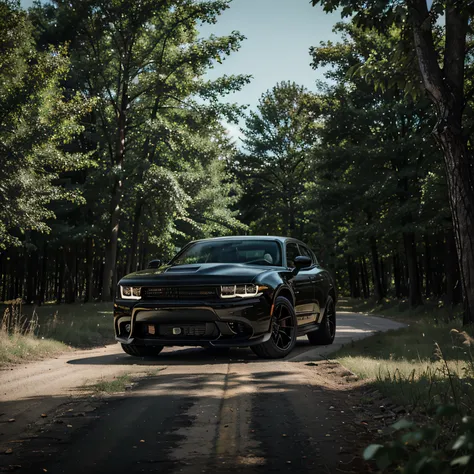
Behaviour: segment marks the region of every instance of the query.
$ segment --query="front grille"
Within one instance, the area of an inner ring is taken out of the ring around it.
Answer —
[[[182,324],[158,324],[158,333],[160,336],[171,337],[201,337],[206,335],[207,330],[206,323],[185,324],[181,323]],[[181,330],[179,334],[175,334],[172,329],[177,329]],[[209,328],[211,333],[213,329]]]
[[[156,299],[177,300],[212,299],[217,299],[218,294],[217,292],[217,288],[213,287],[149,287],[147,288],[142,288],[142,294],[141,292],[142,299]]]
[[[136,330],[136,334],[140,334],[147,339],[154,338],[173,340],[203,340],[215,339],[219,336],[219,332],[218,328],[214,322],[195,322],[187,323],[178,321],[171,323],[156,323],[152,324],[143,322],[137,323]]]

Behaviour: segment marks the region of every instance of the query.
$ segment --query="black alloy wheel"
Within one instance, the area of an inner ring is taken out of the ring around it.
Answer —
[[[293,334],[295,330],[295,325],[292,320],[293,317],[289,309],[286,305],[281,304],[277,307],[275,307],[272,323],[272,338],[276,346],[283,351],[287,350],[291,346],[293,339]]]
[[[335,303],[332,297],[328,296],[324,317],[318,329],[307,334],[308,339],[311,345],[328,345],[332,344],[335,338],[336,330],[336,314]]]
[[[297,323],[295,311],[291,303],[284,297],[277,297],[274,307],[271,325],[271,336],[269,340],[261,344],[251,347],[255,354],[260,357],[273,359],[285,357],[294,347],[296,343]]]

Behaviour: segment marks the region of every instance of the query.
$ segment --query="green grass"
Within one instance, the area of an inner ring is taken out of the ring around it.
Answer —
[[[99,393],[116,393],[125,391],[127,386],[131,383],[131,376],[128,374],[123,374],[118,376],[111,380],[101,379],[96,383],[92,385],[86,385],[85,388],[94,392]]]
[[[6,305],[0,305],[0,366],[21,362],[27,360],[34,360],[56,355],[72,347],[77,348],[89,348],[114,342],[113,321],[113,309],[111,303],[91,303],[87,304],[61,305],[46,304],[40,307],[16,304],[12,306]]]
[[[114,342],[113,323],[113,303],[88,303],[84,304],[61,305],[47,304],[40,306],[22,305],[21,310],[23,317],[30,319],[35,312],[38,320],[34,333],[38,338],[52,339],[77,348],[85,348],[103,345]],[[3,311],[0,306],[1,315],[7,306],[3,305]]]
[[[467,333],[463,333],[458,321],[434,323],[434,318],[428,319],[423,316],[420,320],[403,329],[381,333],[345,346],[335,354],[335,358],[343,365],[378,388],[386,396],[391,398],[399,404],[426,411],[441,403],[454,403],[471,413],[474,406],[474,387],[472,380],[474,373],[474,347],[470,345],[474,342]]]
[[[65,344],[54,340],[38,338],[30,335],[14,334],[9,335],[0,331],[0,366],[8,365],[21,362],[28,360],[36,360],[48,357],[52,357],[57,355],[69,349]]]
[[[368,300],[351,298],[340,298],[338,302],[338,310],[343,311],[356,312],[386,317],[396,320],[410,323],[416,321],[425,322],[429,324],[449,323],[459,318],[461,314],[462,308],[445,305],[443,301],[426,299],[423,305],[413,309],[409,307],[409,302],[405,299],[398,300],[398,299],[385,298],[381,301],[377,302],[372,298]]]

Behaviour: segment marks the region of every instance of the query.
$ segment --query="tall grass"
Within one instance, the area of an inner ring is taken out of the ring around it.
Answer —
[[[444,301],[436,299],[426,299],[422,305],[415,308],[411,308],[407,299],[401,299],[385,298],[378,302],[373,298],[366,299],[348,298],[340,298],[338,302],[338,310],[383,316],[410,323],[418,321],[436,324],[441,323],[449,323],[458,319],[462,312],[462,306],[453,306],[445,304]]]
[[[474,340],[468,332],[462,331],[458,322],[431,324],[419,322],[405,328],[375,335],[367,339],[356,342],[341,349],[335,356],[342,364],[354,372],[361,378],[376,386],[383,394],[403,406],[409,406],[411,410],[429,412],[437,406],[444,404],[456,405],[462,413],[474,413]]]
[[[64,305],[46,304],[41,306],[23,305],[19,299],[11,302],[6,302],[3,306],[3,315],[10,313],[9,320],[18,321],[18,325],[31,325],[31,333],[38,337],[53,339],[74,347],[86,348],[108,344],[114,342],[113,323],[113,308],[111,303],[95,303]]]
[[[53,356],[68,349],[66,345],[60,342],[42,337],[37,337],[35,334],[39,326],[37,313],[33,311],[31,317],[23,316],[21,300],[16,300],[8,305],[3,314],[0,326],[0,365]]]
[[[4,314],[0,320],[0,364],[5,364],[55,355],[71,347],[85,348],[105,345],[114,341],[113,326],[113,312],[111,303],[97,303],[66,305],[57,305],[47,304],[40,307],[25,305],[19,299],[7,302],[0,306],[0,314]]]

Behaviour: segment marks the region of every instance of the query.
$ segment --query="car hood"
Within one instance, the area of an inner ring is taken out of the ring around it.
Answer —
[[[125,276],[118,282],[122,285],[132,286],[163,285],[194,285],[198,284],[213,285],[249,283],[253,283],[260,276],[270,271],[284,270],[282,267],[222,263],[224,264],[199,264],[181,265],[163,266],[159,268],[142,270]]]

